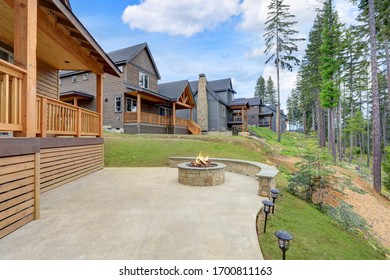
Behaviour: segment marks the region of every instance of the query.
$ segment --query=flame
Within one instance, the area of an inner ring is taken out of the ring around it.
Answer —
[[[204,157],[200,152],[198,156],[197,156],[195,161],[194,164],[196,166],[202,167],[203,166],[208,166],[210,164],[209,159],[209,157],[207,156]]]

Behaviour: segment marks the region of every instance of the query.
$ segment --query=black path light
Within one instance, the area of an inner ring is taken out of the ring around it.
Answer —
[[[273,205],[274,204],[272,208],[272,214],[274,214],[275,202],[275,201],[277,198],[279,194],[279,190],[275,189],[271,189],[271,197],[273,201]]]
[[[267,217],[271,210],[271,208],[274,204],[269,200],[263,200],[262,202],[264,205],[265,220],[264,227],[264,233],[266,233]]]
[[[293,239],[293,236],[288,232],[284,230],[280,230],[276,232],[275,231],[275,235],[278,239],[278,243],[279,247],[282,251],[282,257],[284,261],[285,259],[285,254],[286,252],[289,248],[289,241]]]

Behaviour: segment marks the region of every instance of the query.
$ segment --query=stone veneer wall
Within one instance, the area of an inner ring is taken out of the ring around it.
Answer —
[[[179,165],[178,172],[178,179],[179,183],[190,186],[198,186],[202,187],[207,186],[214,186],[219,185],[224,183],[225,179],[225,168],[221,167],[222,168],[213,168],[209,169],[195,168],[181,168]]]
[[[224,159],[210,158],[211,161],[226,164],[225,171],[229,171],[253,177],[259,181],[259,186],[258,195],[261,196],[270,197],[270,190],[276,187],[276,176],[279,171],[275,167],[260,163],[242,160],[228,159]],[[189,157],[171,157],[169,163],[169,167],[176,168],[177,164],[186,162],[196,159]]]

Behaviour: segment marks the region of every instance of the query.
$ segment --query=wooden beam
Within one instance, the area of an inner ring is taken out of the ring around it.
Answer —
[[[182,106],[186,108],[190,108],[189,109],[194,107],[188,104],[183,103],[179,101],[178,101],[173,104],[176,104]]]
[[[65,26],[69,28],[76,29],[72,23],[69,23],[71,22],[61,17],[57,16],[57,23]]]
[[[173,126],[175,126],[176,118],[176,103],[173,103],[173,112],[172,116]]]
[[[137,123],[140,124],[141,122],[141,95],[138,91],[137,93]]]
[[[51,2],[43,0],[40,0],[39,3],[39,5],[46,8],[56,12],[60,12],[60,11],[57,7],[56,5],[55,5]]]
[[[99,137],[103,137],[103,92],[103,80],[104,76],[102,75],[96,75],[96,111],[99,115]]]
[[[103,67],[97,61],[90,57],[86,49],[82,48],[79,43],[74,40],[71,35],[66,33],[62,28],[57,27],[57,23],[54,23],[55,19],[49,20],[50,15],[46,13],[41,9],[38,9],[38,26],[39,30],[43,32],[52,40],[61,47],[68,52],[77,60],[84,64],[88,69],[97,74],[104,74]]]
[[[30,137],[36,137],[36,87],[37,75],[36,70],[37,60],[36,56],[37,42],[37,13],[38,5],[37,0],[15,0],[14,3],[15,18],[14,25],[14,54],[15,64],[27,70],[22,83],[22,123],[23,127],[22,132],[15,133],[15,136]]]

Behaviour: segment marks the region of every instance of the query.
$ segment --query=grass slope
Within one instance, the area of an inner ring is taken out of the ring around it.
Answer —
[[[220,157],[242,159],[264,162],[279,154],[297,156],[301,153],[300,144],[303,136],[296,134],[282,134],[282,144],[276,142],[276,134],[266,129],[259,128],[256,132],[262,137],[267,139],[266,144],[241,137],[182,136],[172,135],[119,135],[107,134],[105,141],[105,166],[111,167],[162,166],[168,166],[169,156],[195,156],[200,152],[211,157]],[[259,234],[260,245],[266,259],[280,259],[280,252],[274,232],[280,229],[286,229],[295,236],[287,255],[287,259],[304,259],[308,260],[329,259],[385,259],[383,252],[358,235],[354,235],[342,229],[329,217],[319,211],[311,205],[287,193],[284,189],[287,185],[286,175],[292,171],[281,169],[283,174],[278,175],[277,184],[283,195],[277,202],[277,206],[274,215],[270,214],[270,218],[267,229],[267,234]],[[260,230],[263,225],[260,218]],[[263,212],[260,217],[264,216]]]

